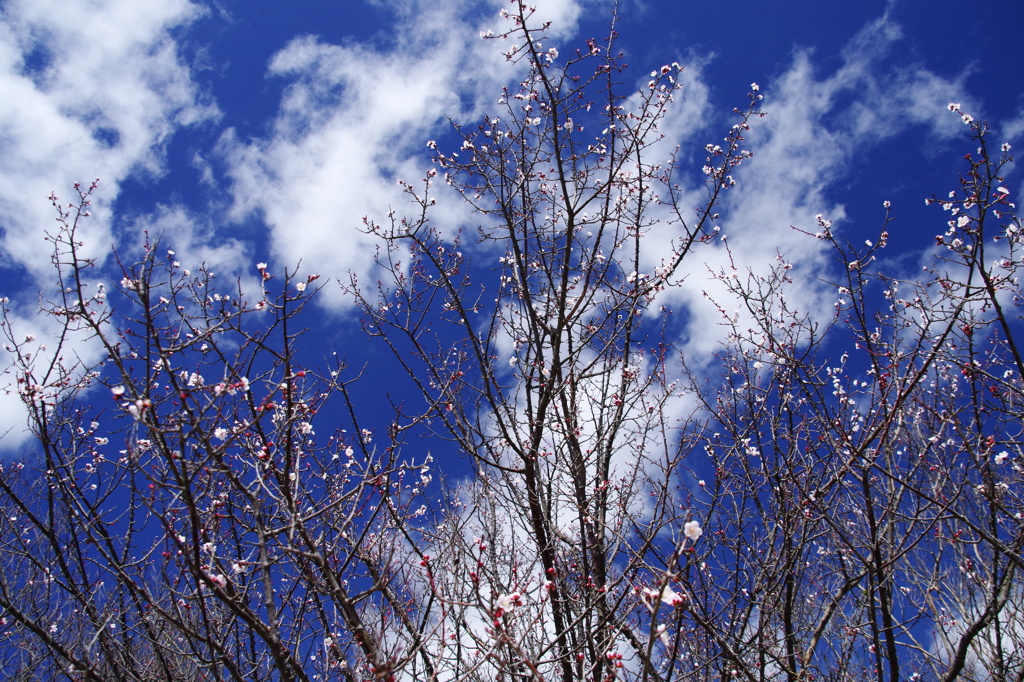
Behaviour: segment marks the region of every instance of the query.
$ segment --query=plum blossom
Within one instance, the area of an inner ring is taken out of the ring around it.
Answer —
[[[663,645],[663,646],[668,647],[670,646],[670,638],[667,631],[667,625],[663,623],[658,626],[655,631],[656,634],[659,638]]]
[[[1009,456],[1009,454],[1007,451],[1003,451],[994,456],[994,460],[997,465],[1002,465]]]
[[[513,592],[511,593],[499,596],[496,602],[497,609],[504,613],[509,613],[514,610],[515,607],[522,605],[522,600],[520,592]]]
[[[151,404],[147,398],[134,401],[133,403],[127,405],[128,412],[137,420],[141,420],[146,410],[150,408]]]
[[[684,535],[692,541],[695,542],[700,538],[703,533],[703,530],[699,521],[695,520],[690,520],[685,523],[683,527]]]
[[[674,607],[684,604],[686,601],[685,595],[674,591],[670,586],[666,585],[661,591],[660,596],[661,601],[667,605]]]
[[[971,124],[974,120],[972,116],[961,111],[961,104],[956,102],[947,104],[947,109],[960,115],[962,120],[964,124]]]

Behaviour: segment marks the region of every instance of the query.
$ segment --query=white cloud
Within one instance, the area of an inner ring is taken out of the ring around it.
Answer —
[[[81,223],[77,236],[86,243],[81,255],[104,259],[117,239],[112,233],[109,206],[117,196],[121,184],[129,175],[159,176],[163,169],[163,147],[178,128],[217,116],[215,107],[203,101],[169,31],[197,19],[202,10],[186,0],[168,0],[157,4],[123,0],[71,3],[54,0],[11,0],[0,15],[0,147],[0,223],[3,234],[0,244],[5,267],[26,269],[35,285],[29,289],[44,288],[54,280],[49,245],[43,240],[45,231],[56,232],[55,211],[46,198],[53,190],[67,202],[74,181],[87,185],[96,176],[102,177],[101,189],[94,195],[93,217]],[[13,319],[19,334],[33,333],[44,342],[58,331],[54,321],[35,315],[36,296],[34,291],[22,301],[12,301]],[[14,394],[0,394],[0,429],[4,447],[14,447],[24,440],[25,411]],[[90,365],[100,350],[86,343],[74,346],[82,362]],[[21,292],[4,291],[0,293],[16,299]]]
[[[33,438],[28,428],[28,413],[22,399],[22,392],[27,390],[38,391],[36,401],[42,396],[66,395],[70,390],[64,381],[69,377],[80,377],[86,369],[93,367],[101,356],[102,349],[98,344],[90,342],[91,334],[86,330],[66,330],[58,318],[38,314],[36,310],[37,303],[33,300],[30,304],[20,306],[15,302],[9,302],[4,305],[7,312],[2,341],[3,347],[0,351],[0,384],[0,451],[15,451]],[[66,333],[62,342],[57,341]]]
[[[269,76],[290,79],[269,135],[263,139],[241,140],[232,129],[223,136],[220,149],[229,166],[236,220],[256,211],[270,228],[273,253],[289,267],[302,260],[304,268],[346,278],[349,270],[368,274],[379,240],[362,233],[364,215],[381,222],[390,206],[400,215],[410,210],[410,201],[397,183],[398,178],[419,187],[430,164],[425,142],[448,130],[446,117],[471,125],[498,102],[501,84],[507,82],[518,67],[508,64],[501,51],[509,46],[499,40],[479,40],[479,30],[497,27],[497,11],[477,25],[469,14],[470,2],[427,3],[419,1],[400,4],[393,33],[403,39],[385,47],[354,44],[331,45],[312,35],[295,39],[273,57],[269,65]],[[468,217],[461,202],[448,198],[438,182],[438,206],[432,214],[435,224],[446,230],[457,229]],[[571,24],[578,13],[570,2],[549,2],[541,10],[553,20]],[[339,306],[346,303],[338,290],[328,287],[320,299]]]
[[[793,230],[818,231],[815,216],[819,213],[836,222],[834,230],[841,233],[845,210],[829,196],[832,184],[846,175],[855,155],[915,126],[923,126],[930,137],[942,139],[964,134],[959,118],[949,115],[945,105],[953,98],[968,101],[961,79],[943,79],[920,65],[891,60],[902,38],[898,27],[883,18],[866,25],[843,51],[844,63],[834,72],[821,75],[811,51],[797,51],[789,68],[773,81],[763,84],[765,117],[755,121],[743,147],[755,153],[737,172],[738,186],[728,192],[721,210],[722,233],[728,237],[728,250],[721,240],[709,248],[699,248],[694,255],[714,273],[735,266],[741,279],[749,272],[765,277],[781,252],[794,267],[789,273],[796,282],[785,291],[788,305],[822,322],[832,315],[833,292],[818,280],[828,275],[831,259],[827,244]],[[669,291],[673,304],[688,306],[692,321],[685,349],[691,358],[710,358],[725,334],[720,312],[700,299],[704,290],[730,310],[741,306],[726,290],[726,282],[708,280],[704,272],[690,268],[690,277],[681,288]]]
[[[1012,147],[1010,153],[1015,157],[1019,156],[1021,147],[1024,142],[1024,112],[1021,112],[1009,120],[1004,122],[997,130],[997,134],[993,136],[990,140],[998,145],[1005,143],[1011,143]],[[1024,179],[1020,179],[1015,188],[1014,197],[1019,197],[1024,194]],[[1017,199],[1016,203],[1021,203]]]
[[[571,38],[575,33],[583,8],[582,3],[575,0],[544,0],[532,4],[535,10],[531,17],[532,25],[539,26],[550,23],[550,30],[549,35],[553,38]],[[499,6],[510,7],[507,2],[495,3]],[[592,2],[588,4],[598,4]]]
[[[194,215],[180,205],[159,205],[151,212],[138,216],[127,224],[125,232],[133,236],[134,241],[126,243],[126,251],[136,253],[141,245],[144,233],[148,233],[148,239],[151,243],[156,239],[160,240],[159,247],[163,250],[174,250],[174,260],[179,261],[184,268],[194,269],[203,266],[210,272],[214,272],[223,284],[231,285],[240,279],[246,279],[247,291],[259,291],[251,244],[234,238],[216,235],[216,225],[210,224],[208,217]]]
[[[511,81],[516,71],[502,56],[503,43],[476,39],[479,29],[498,28],[497,3],[484,19],[469,0],[407,0],[388,7],[396,13],[392,42],[334,45],[310,35],[293,39],[269,61],[268,77],[287,80],[277,114],[263,138],[243,140],[230,128],[221,138],[217,152],[227,162],[235,220],[257,213],[269,226],[272,252],[282,265],[342,277],[350,270],[366,272],[379,241],[361,233],[363,215],[382,220],[390,205],[401,215],[410,206],[396,179],[418,184],[430,163],[424,143],[446,128],[446,115],[469,125],[496,106],[499,84]],[[14,0],[0,19],[0,85],[8,95],[0,105],[0,174],[19,181],[0,187],[4,257],[42,281],[52,273],[41,232],[55,217],[45,195],[98,175],[104,182],[86,237],[87,247],[101,258],[114,241],[107,205],[129,173],[161,174],[164,145],[178,128],[217,115],[200,95],[169,31],[197,19],[202,10],[185,0],[144,8],[129,0],[108,0],[85,7],[52,0]],[[829,197],[829,186],[843,175],[856,154],[916,125],[938,138],[962,134],[962,124],[944,108],[952,99],[975,111],[960,79],[944,79],[922,67],[892,59],[901,41],[900,29],[884,17],[866,26],[843,51],[844,62],[834,73],[820,74],[810,51],[797,52],[789,69],[764,87],[768,117],[756,124],[745,146],[756,154],[737,175],[740,185],[729,193],[720,220],[732,253],[720,242],[697,249],[696,260],[717,271],[732,260],[741,272],[766,273],[779,250],[795,265],[791,304],[816,316],[832,314],[817,279],[829,261],[822,244],[792,230],[791,225],[814,230],[814,216],[822,212],[841,228],[845,211]],[[657,150],[664,157],[677,141],[689,146],[719,141],[727,126],[709,127],[710,97],[700,58],[690,58],[681,100],[662,124],[668,138]],[[688,266],[689,280],[667,294],[666,302],[690,308],[691,331],[686,351],[703,358],[718,348],[720,315],[701,298],[704,290],[725,302],[729,297],[721,283],[709,282],[702,267]],[[176,247],[213,233],[180,209],[157,208],[151,226],[179,233]],[[553,21],[552,40],[570,39],[584,4],[567,0],[541,2],[538,14]],[[439,190],[433,221],[447,231],[472,223],[462,203]],[[236,242],[200,250],[193,241],[193,254],[238,271]],[[697,179],[682,184],[695,206],[704,192]],[[209,162],[197,153],[195,163],[210,186],[214,181]],[[651,234],[653,259],[671,237]],[[342,294],[330,286],[324,292],[329,303],[342,305]]]
[[[7,179],[0,187],[0,220],[5,228],[2,246],[8,265],[23,266],[41,283],[52,279],[48,251],[43,246],[43,230],[53,226],[54,211],[45,200],[51,191],[64,195],[75,181],[87,183],[97,176],[103,178],[103,191],[96,196],[98,207],[115,199],[121,182],[131,174],[159,175],[163,167],[163,147],[178,127],[216,116],[216,109],[203,101],[168,31],[197,19],[202,10],[185,0],[169,0],[156,5],[125,0],[107,0],[89,3],[69,3],[58,0],[13,0],[0,16],[0,88],[5,94],[0,103],[0,175]],[[114,240],[107,211],[96,211],[83,236],[92,254],[103,258]]]

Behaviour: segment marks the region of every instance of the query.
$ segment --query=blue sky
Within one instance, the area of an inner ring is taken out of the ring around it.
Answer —
[[[0,5],[0,295],[9,296],[18,326],[46,337],[46,323],[35,316],[39,290],[53,285],[44,231],[54,224],[48,194],[70,195],[71,184],[101,178],[85,246],[110,269],[112,247],[126,254],[141,242],[143,230],[162,235],[184,264],[205,262],[223,276],[255,281],[255,262],[294,266],[337,280],[370,267],[374,242],[360,231],[363,216],[380,217],[404,203],[395,178],[416,181],[430,164],[427,140],[453,144],[448,119],[472,123],[495,104],[502,85],[515,78],[496,41],[481,40],[480,32],[497,26],[500,0],[295,1],[5,0]],[[803,306],[828,311],[818,283],[832,263],[820,245],[790,228],[815,229],[815,214],[827,215],[852,241],[872,236],[881,228],[883,199],[894,205],[892,268],[917,273],[945,219],[922,199],[955,187],[959,159],[968,148],[967,129],[945,104],[959,101],[965,111],[992,124],[997,140],[1024,145],[1024,51],[1018,36],[1024,11],[1016,2],[803,2],[622,0],[618,27],[631,78],[640,83],[650,70],[674,61],[685,65],[683,94],[665,130],[693,162],[684,172],[699,182],[703,146],[724,136],[732,107],[744,106],[751,82],[760,83],[766,114],[748,137],[755,158],[738,174],[738,185],[723,209],[723,227],[739,264],[762,272],[782,250],[805,283]],[[553,22],[551,41],[566,53],[589,37],[605,35],[613,6],[601,0],[538,0],[539,13]],[[322,295],[324,337],[343,341],[355,332],[340,288],[327,285]],[[713,329],[714,311],[703,312],[701,266],[675,302],[690,307],[693,324]],[[0,434],[14,427],[4,445],[17,445],[20,417],[14,396],[0,396]],[[442,201],[434,220],[453,226],[475,224],[460,206]],[[717,347],[717,336],[689,334],[683,339],[688,351],[706,355]],[[709,268],[721,266],[723,251],[708,250]],[[1019,193],[1020,177],[1010,177],[1007,186]]]

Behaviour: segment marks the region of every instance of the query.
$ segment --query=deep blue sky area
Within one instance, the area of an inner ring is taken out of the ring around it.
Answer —
[[[379,352],[363,355],[351,306],[335,282],[371,269],[375,242],[361,231],[363,215],[378,218],[405,205],[394,178],[418,181],[430,164],[426,140],[456,147],[449,120],[473,124],[493,110],[500,91],[515,75],[500,56],[501,42],[480,40],[480,31],[499,27],[499,0],[305,1],[167,0],[158,4],[133,0],[4,0],[0,5],[0,293],[9,297],[14,321],[41,337],[49,331],[35,313],[39,292],[54,283],[44,234],[53,224],[48,192],[69,196],[73,182],[102,178],[91,221],[82,236],[97,261],[94,277],[113,283],[121,278],[109,250],[129,255],[147,229],[177,251],[184,267],[204,262],[229,281],[254,282],[256,261],[321,274],[327,282],[315,317],[315,358],[342,349],[353,366],[379,362]],[[754,154],[722,208],[722,227],[739,265],[763,273],[779,251],[793,260],[802,295],[830,277],[831,257],[791,228],[814,231],[817,213],[834,219],[837,232],[857,243],[879,232],[885,199],[893,203],[891,261],[904,277],[919,272],[947,218],[922,200],[953,189],[969,144],[967,128],[945,106],[952,101],[993,128],[993,141],[1024,145],[1023,6],[1014,2],[917,1],[809,2],[622,0],[616,25],[629,69],[621,77],[626,89],[645,83],[648,71],[675,60],[684,65],[683,90],[663,130],[668,140],[681,144],[679,177],[687,187],[700,188],[704,144],[720,142],[733,121],[731,109],[744,106],[753,81],[760,85],[766,116],[749,132],[748,145]],[[605,38],[614,6],[601,0],[538,0],[538,13],[553,22],[547,40],[564,58],[589,37]],[[702,274],[724,262],[722,245],[711,245],[672,302],[680,312],[680,344],[697,357],[717,347],[715,315],[702,309]],[[435,220],[443,229],[476,228],[480,219],[443,197]],[[19,407],[10,395],[0,409],[5,448],[21,443]],[[1021,191],[1021,178],[1012,170],[1005,183],[1014,195]],[[815,313],[823,301],[808,293],[799,302]],[[401,387],[387,378],[376,385]]]

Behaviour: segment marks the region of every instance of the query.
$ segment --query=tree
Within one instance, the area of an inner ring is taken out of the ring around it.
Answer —
[[[834,234],[825,218],[809,238],[827,241],[838,258],[835,317],[825,322],[786,303],[791,274],[783,257],[767,278],[732,270],[717,273],[744,311],[719,301],[729,336],[717,357],[722,376],[707,376],[707,359],[685,358],[675,343],[681,325],[664,296],[694,271],[710,241],[751,121],[761,115],[756,86],[722,146],[708,145],[703,199],[696,208],[676,179],[681,163],[662,135],[681,68],[666,64],[637,93],[628,90],[614,34],[561,58],[520,2],[503,36],[523,78],[477,126],[455,126],[462,145],[449,153],[434,143],[435,166],[419,184],[403,183],[413,208],[364,225],[381,239],[377,282],[342,281],[370,336],[406,375],[386,429],[375,429],[356,392],[360,373],[334,357],[321,369],[301,361],[302,319],[322,280],[258,264],[259,289],[222,285],[212,271],[184,269],[158,239],[146,239],[137,264],[123,263],[117,292],[98,287],[77,238],[95,183],[68,205],[53,197],[59,227],[50,237],[59,287],[44,311],[64,331],[49,351],[4,322],[17,390],[28,409],[39,453],[5,464],[0,479],[0,633],[6,669],[21,677],[84,679],[614,680],[743,679],[1019,679],[1024,673],[1018,571],[1021,560],[1020,428],[1022,359],[1015,342],[1020,225],[1001,183],[1009,148],[990,156],[987,128],[963,116],[979,146],[956,194],[936,202],[952,214],[935,266],[921,282],[899,281],[874,270],[887,234],[858,249]],[[480,227],[460,231],[432,221],[437,195],[464,200]],[[467,479],[444,478],[420,443],[460,453],[473,471]],[[102,347],[103,360],[93,367],[75,354],[83,338]]]
[[[839,239],[823,217],[813,237],[830,242],[840,266],[834,322],[824,329],[784,304],[789,265],[782,261],[769,278],[738,278],[719,272],[749,313],[743,326],[723,310],[733,343],[723,358],[722,388],[705,403],[717,422],[705,448],[716,474],[706,513],[723,535],[718,547],[705,543],[707,571],[685,587],[701,600],[706,629],[718,643],[757,654],[729,664],[747,676],[811,679],[1019,679],[1024,670],[1019,655],[1022,631],[1018,608],[1021,552],[1020,441],[1022,363],[1014,333],[1019,329],[1019,223],[1000,177],[1009,160],[1009,144],[990,156],[987,127],[962,114],[977,146],[959,190],[930,201],[951,214],[934,261],[923,281],[901,281],[874,270],[873,262],[888,242],[889,215],[878,238],[859,249]],[[824,354],[826,334],[847,336],[852,342],[837,360]]]
[[[35,676],[99,679],[180,679],[184,677],[308,679],[311,671],[342,661],[357,639],[370,660],[382,661],[378,642],[365,633],[361,612],[371,608],[360,584],[377,585],[391,601],[398,598],[375,572],[388,565],[387,539],[372,535],[402,517],[404,503],[385,505],[391,487],[418,467],[371,449],[369,436],[352,428],[318,440],[310,423],[334,395],[346,396],[342,365],[317,376],[295,365],[296,318],[310,298],[304,292],[317,276],[298,279],[286,272],[279,295],[248,303],[239,291],[222,293],[212,272],[185,270],[154,242],[145,244],[142,262],[124,270],[117,295],[130,315],[120,318],[100,285],[93,294],[87,278],[92,264],[79,256],[76,228],[85,215],[93,185],[69,211],[58,204],[60,228],[52,237],[62,299],[45,311],[65,323],[65,339],[84,331],[104,347],[106,359],[98,369],[78,367],[72,345],[61,343],[45,366],[29,340],[19,344],[8,326],[20,394],[32,413],[30,425],[41,449],[41,458],[6,466],[2,480],[5,532],[0,598],[7,626],[9,666]],[[94,409],[84,403],[102,392],[113,398],[113,407]],[[351,636],[336,643],[328,634],[343,629]],[[259,272],[266,283],[274,279],[263,266]]]

